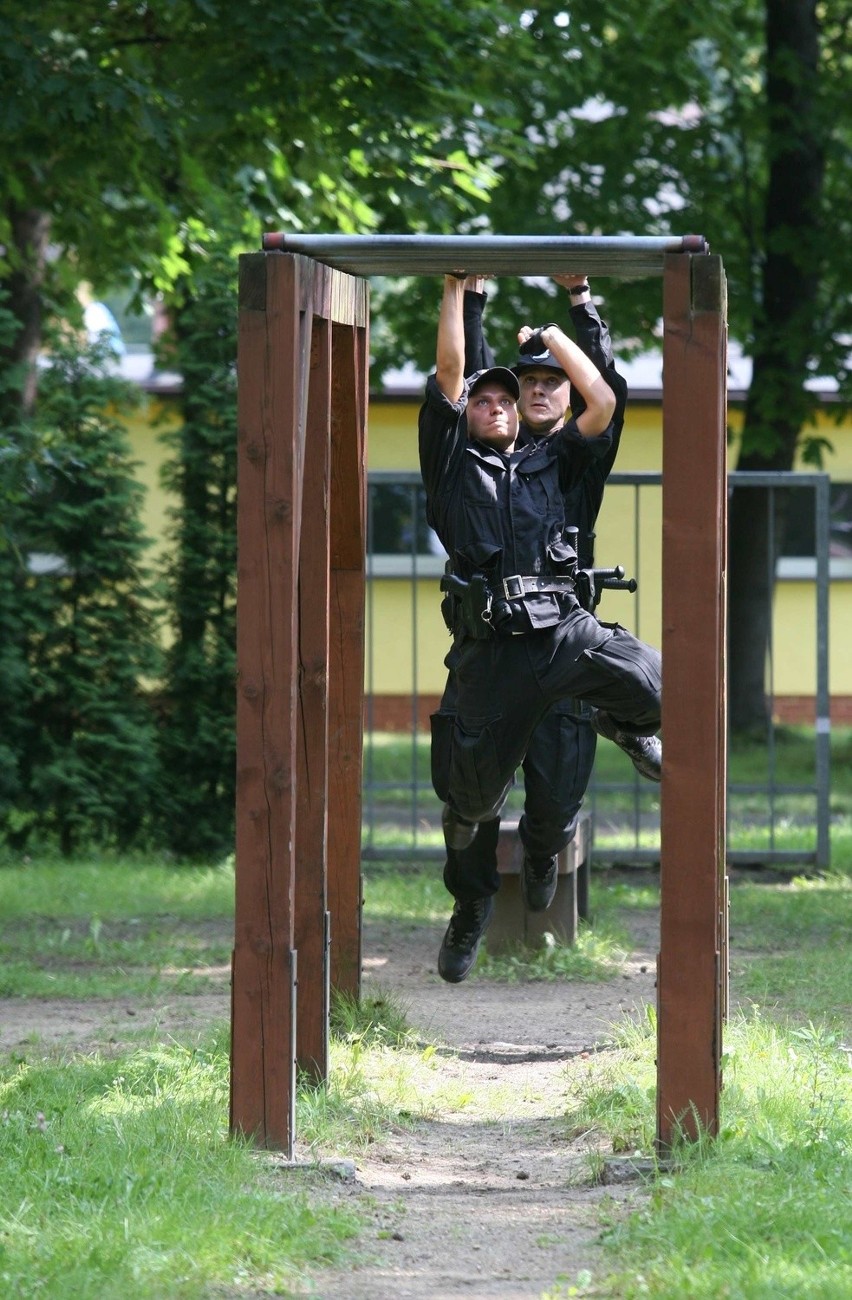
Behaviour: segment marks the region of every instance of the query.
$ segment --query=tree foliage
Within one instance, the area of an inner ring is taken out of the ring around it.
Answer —
[[[800,239],[789,232],[781,238],[796,249],[806,278],[815,280],[818,291],[808,339],[808,373],[836,376],[847,384],[848,340],[852,319],[848,290],[852,257],[849,241],[850,131],[846,102],[850,59],[850,19],[842,0],[727,0],[692,12],[659,0],[620,0],[614,7],[580,0],[568,7],[547,2],[525,12],[526,34],[540,55],[527,52],[517,76],[521,147],[497,166],[499,179],[485,211],[489,230],[505,234],[635,234],[702,233],[723,258],[728,279],[730,332],[752,355],[763,307],[771,156],[778,146],[769,133],[770,115],[785,111],[770,106],[766,64],[768,15],[779,8],[811,13],[819,48],[808,127],[818,132],[825,159],[825,187]],[[596,280],[620,344],[648,345],[655,337],[662,307],[659,280]],[[541,287],[509,279],[492,287],[488,324],[503,355],[511,346],[519,322],[541,316]],[[432,290],[418,285],[387,291],[388,310],[399,323],[396,339],[381,362],[396,365],[400,346],[413,339],[412,358],[424,367],[433,364],[432,313],[420,328],[421,303],[406,312],[406,302]]]
[[[173,454],[165,469],[164,484],[179,504],[170,512],[168,556],[164,574],[165,619],[170,632],[159,717],[160,790],[157,817],[160,839],[182,857],[231,849],[235,794],[236,484],[236,306],[235,261],[230,244],[199,230],[194,239],[191,269],[175,288],[171,328],[159,346],[163,365],[183,375],[179,428],[166,437]]]
[[[0,14],[0,279],[8,308],[0,317],[0,434],[5,546],[0,549],[2,697],[10,722],[0,748],[0,800],[32,786],[18,759],[32,719],[22,704],[34,690],[34,641],[19,638],[8,608],[32,584],[14,551],[18,528],[58,529],[43,545],[66,556],[73,534],[99,529],[102,502],[111,500],[128,533],[112,559],[127,569],[94,568],[129,598],[109,615],[120,620],[128,672],[147,673],[149,627],[129,596],[142,582],[125,482],[99,480],[77,441],[115,436],[84,402],[73,419],[36,365],[46,322],[69,315],[69,290],[83,278],[102,288],[132,282],[161,293],[174,321],[174,359],[184,373],[183,427],[176,442],[172,478],[182,500],[166,582],[174,640],[162,699],[161,760],[178,778],[161,786],[164,825],[225,833],[199,809],[230,798],[226,755],[231,702],[233,596],[232,330],[226,262],[270,229],[358,232],[703,233],[727,267],[731,331],[755,362],[740,464],[753,468],[789,466],[799,447],[814,461],[824,449],[809,427],[814,401],[807,379],[829,373],[848,392],[850,233],[849,12],[844,0],[723,0],[695,12],[657,0],[540,2],[522,11],[499,0],[401,2],[307,0],[281,14],[256,0],[170,0],[166,4],[48,0],[34,7],[17,0]],[[432,367],[438,283],[382,280],[374,288],[375,375],[406,360]],[[745,720],[762,708],[763,638],[771,597],[740,564],[734,509],[732,586],[742,593],[737,623],[751,652],[741,703]],[[661,306],[658,280],[595,281],[623,352],[656,336]],[[518,323],[543,318],[542,286],[507,277],[492,285],[488,332],[500,356],[510,355]],[[59,628],[72,625],[64,583],[76,566],[53,586],[57,623],[47,659],[70,672],[77,715],[100,708],[77,654],[61,654]],[[40,767],[59,801],[91,786],[89,768],[61,767],[58,741]],[[116,743],[116,764],[140,790],[151,775],[133,746]],[[51,520],[33,510],[35,480]],[[107,605],[95,598],[87,608],[106,621]],[[735,680],[747,651],[734,648]]]
[[[133,473],[123,426],[111,411],[111,402],[129,395],[99,371],[102,353],[57,342],[42,380],[38,427],[24,432],[4,460],[6,500],[11,506],[0,562],[4,601],[3,693],[9,706],[6,755],[1,755],[0,813],[11,842],[22,842],[31,831],[55,836],[66,853],[85,840],[128,846],[148,822],[154,773],[154,730],[145,688],[159,674],[159,651],[144,555],[148,544],[140,525],[141,489]]]

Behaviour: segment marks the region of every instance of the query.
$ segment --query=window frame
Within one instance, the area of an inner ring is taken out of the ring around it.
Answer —
[[[439,577],[444,574],[447,557],[446,553],[438,554],[412,549],[405,553],[392,553],[372,551],[368,543],[366,560],[368,578],[406,579]],[[368,499],[368,539],[370,531],[370,517],[369,492],[372,487],[385,485],[411,487],[421,493],[425,492],[419,470],[369,470],[367,479]]]

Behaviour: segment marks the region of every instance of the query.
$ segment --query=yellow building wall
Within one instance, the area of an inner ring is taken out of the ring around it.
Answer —
[[[413,587],[407,580],[378,578],[371,582],[367,614],[368,648],[367,691],[378,694],[440,694],[446,678],[443,660],[450,643],[439,610],[440,596],[437,578],[423,578]],[[628,577],[638,578],[638,595],[606,592],[597,613],[604,621],[619,621],[651,644],[661,644],[661,488],[644,487],[638,495],[634,487],[609,486],[597,525],[596,554],[598,565],[622,564]],[[808,581],[781,581],[777,584],[774,622],[775,692],[782,695],[812,695],[815,689],[815,592]],[[164,547],[169,502],[159,482],[159,469],[168,454],[161,441],[163,429],[151,426],[170,404],[149,397],[126,421],[139,479],[146,490],[143,524],[160,552]],[[367,447],[369,470],[417,470],[418,396],[403,400],[372,399],[370,406]],[[661,406],[653,404],[631,406],[615,471],[660,470],[662,454]],[[847,652],[852,633],[852,581],[833,580],[830,595],[830,687],[832,694],[852,696],[852,657]],[[839,428],[823,415],[816,430],[832,442],[834,450],[826,455],[825,468],[837,480],[852,482],[852,420]],[[735,436],[740,417],[736,409],[730,413]],[[637,539],[641,536],[641,566],[637,568]],[[730,453],[731,465],[735,460],[735,440]]]
[[[169,453],[161,440],[168,429],[176,426],[173,404],[145,395],[139,407],[123,415],[138,480],[145,490],[142,518],[145,534],[153,541],[151,559],[155,563],[167,545],[168,510],[178,503],[163,489],[160,479],[161,468]]]
[[[450,638],[440,614],[440,592],[437,578],[422,579],[413,584],[406,580],[377,578],[369,584],[366,630],[367,658],[364,686],[369,694],[407,695],[412,693],[434,695],[443,692],[446,675],[443,660],[450,646]]]
[[[367,440],[368,470],[419,470],[417,435],[417,425],[420,402],[416,397],[406,401],[388,401],[372,398],[369,406]]]
[[[597,614],[605,621],[619,622],[650,643],[661,645],[661,578],[662,488],[611,485],[607,490],[597,525],[596,559],[599,566],[623,565],[626,575],[638,579],[638,594],[606,592]],[[816,689],[816,636],[815,589],[811,582],[782,580],[777,583],[774,616],[774,692],[779,695],[813,695]],[[411,689],[411,590],[407,581],[375,580],[373,623],[379,636],[374,640],[372,690],[380,694],[408,693]],[[375,401],[371,404],[368,439],[369,469],[417,470],[417,400],[401,402]],[[447,636],[438,608],[440,598],[437,579],[420,580],[414,604],[417,620],[416,691],[436,694],[443,689]],[[644,403],[630,408],[615,468],[617,472],[660,471],[662,461],[662,406]],[[852,630],[852,581],[833,580],[830,587],[829,634],[831,694],[852,695],[852,657],[846,652]],[[834,450],[826,455],[824,468],[837,480],[852,480],[852,421],[839,426],[820,414],[815,431],[832,442]],[[732,408],[729,464],[734,467],[741,412]]]

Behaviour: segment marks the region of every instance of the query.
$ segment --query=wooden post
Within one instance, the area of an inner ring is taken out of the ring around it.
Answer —
[[[232,996],[231,1128],[266,1146],[292,1153],[295,1094],[295,981],[294,910],[295,783],[298,710],[298,573],[302,501],[309,316],[300,310],[301,278],[311,273],[308,260],[251,253],[240,258],[238,440],[238,557],[236,885]]]
[[[341,966],[356,993],[360,972],[360,808],[364,606],[368,284],[299,254],[250,254],[240,258],[238,445],[238,543],[236,905],[232,990],[231,1129],[293,1155],[296,1063],[320,1080],[328,1073],[328,1038],[330,898],[342,944]]]
[[[331,577],[331,653],[329,713],[329,908],[331,915],[331,984],[334,989],[356,998],[360,993],[361,967],[361,871],[360,867],[365,603],[366,499],[366,423],[368,388],[368,318],[366,312],[360,324],[334,326],[332,377]]]
[[[294,1135],[296,1035],[296,929],[304,952],[299,1002],[304,1022],[298,1039],[300,1060],[319,1078],[326,1072],[330,917],[332,983],[343,992],[359,995],[361,966],[360,863],[362,703],[364,655],[368,294],[367,282],[293,253],[250,254],[240,258],[238,521],[237,874],[232,996],[231,1128],[291,1154]],[[658,963],[658,1146],[669,1147],[680,1129],[688,1136],[717,1131],[722,1022],[727,988],[725,837],[725,290],[721,261],[704,253],[679,251],[664,255],[664,364],[663,733],[661,947]]]
[[[661,837],[661,936],[658,963],[658,1039],[657,1146],[668,1149],[680,1132],[693,1139],[702,1131],[717,1134],[723,1009],[727,982],[725,822],[726,768],[725,626],[726,496],[726,291],[721,261],[717,256],[667,253],[664,263],[663,539],[663,767]]]
[[[329,633],[329,503],[331,423],[331,323],[318,316],[312,331],[299,578],[299,736],[296,779],[295,940],[299,965],[296,1029],[296,1066],[317,1081],[327,1078],[329,1009],[327,887],[328,713]],[[313,301],[305,304],[306,310],[313,312]]]

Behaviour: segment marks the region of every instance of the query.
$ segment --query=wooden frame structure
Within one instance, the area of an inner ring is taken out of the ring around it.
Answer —
[[[322,1081],[328,1069],[329,987],[359,996],[361,959],[360,802],[364,651],[366,453],[369,305],[367,275],[469,273],[520,275],[577,271],[612,276],[662,275],[664,328],[663,590],[664,740],[661,841],[661,939],[658,963],[658,1148],[718,1127],[722,1023],[727,1005],[725,790],[726,299],[723,268],[700,236],[648,238],[384,236],[264,236],[264,251],[241,257],[239,298],[236,907],[232,983],[231,1130],[293,1155],[296,1068]]]

